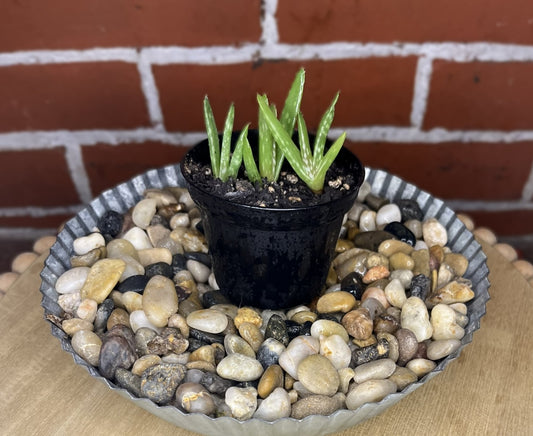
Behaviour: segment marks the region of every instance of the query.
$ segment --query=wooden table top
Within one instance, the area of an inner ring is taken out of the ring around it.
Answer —
[[[491,299],[487,305],[487,314],[482,318],[481,327],[474,335],[473,342],[464,349],[459,358],[449,364],[445,371],[381,414],[359,425],[340,432],[336,436],[409,434],[522,435],[533,434],[533,344],[530,314],[533,308],[533,289],[518,271],[499,253],[487,244],[482,244],[488,259]],[[74,362],[71,356],[61,349],[59,341],[51,335],[50,326],[43,318],[39,274],[46,256],[42,255],[20,276],[0,302],[0,435],[42,435],[61,434],[93,435],[106,434],[195,435],[150,414],[107,388]]]

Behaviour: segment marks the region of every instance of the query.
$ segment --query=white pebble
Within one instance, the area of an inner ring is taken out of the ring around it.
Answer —
[[[187,316],[187,324],[191,327],[206,332],[216,334],[221,333],[228,326],[228,317],[223,313],[217,310],[209,309],[200,309],[202,310],[197,310],[191,313]]]
[[[431,310],[431,323],[433,330],[432,338],[435,340],[452,339],[461,339],[465,333],[464,329],[456,323],[456,312],[446,304],[438,304]]]
[[[208,279],[208,283],[214,290],[218,290],[220,289],[216,281],[216,279],[213,273],[211,273]]]
[[[458,339],[445,339],[443,340],[438,340],[430,342],[427,348],[427,355],[428,359],[434,360],[438,360],[443,358],[453,353],[460,347],[461,343]]]
[[[137,203],[133,209],[132,214],[132,219],[134,224],[142,229],[146,229],[149,225],[156,212],[157,201],[152,198],[148,198],[142,200]]]
[[[393,279],[387,285],[384,290],[387,300],[391,305],[396,307],[401,308],[407,299],[404,287],[399,279]]]
[[[130,325],[134,333],[140,328],[146,327],[151,329],[159,333],[161,329],[153,325],[148,319],[145,314],[143,310],[135,310],[130,315]]]
[[[99,233],[93,233],[83,237],[78,238],[73,241],[73,246],[74,252],[78,255],[82,255],[86,254],[96,248],[101,247],[106,245],[104,237]]]
[[[346,215],[348,219],[357,223],[360,219],[361,213],[367,209],[363,204],[357,202],[356,201]]]
[[[87,321],[93,323],[96,317],[98,307],[98,303],[94,300],[86,298],[88,299],[83,299],[77,309],[76,313],[79,318]]]
[[[71,314],[75,313],[81,301],[80,292],[72,292],[74,293],[63,294],[59,295],[58,300],[58,305],[66,312]]]
[[[350,410],[354,410],[366,403],[379,401],[389,394],[396,392],[397,386],[395,383],[389,380],[370,380],[356,386],[346,395],[346,407]]]
[[[75,267],[63,273],[57,280],[55,286],[56,291],[60,294],[67,294],[72,293],[79,292],[83,286],[88,276],[90,269],[89,267]]]
[[[327,358],[337,370],[348,367],[350,363],[352,355],[350,348],[344,339],[338,335],[333,335],[329,336],[320,336],[320,354]]]
[[[378,229],[383,227],[389,223],[394,222],[401,222],[401,212],[397,204],[391,203],[383,206],[378,210],[376,217],[376,224]]]
[[[278,387],[266,398],[261,403],[252,417],[266,421],[274,421],[274,420],[290,416],[291,410],[291,401],[289,395],[285,389]]]
[[[358,192],[357,201],[361,203],[365,201],[366,196],[371,193],[371,186],[369,182],[365,180],[360,187]]]
[[[354,370],[354,375],[353,379],[356,383],[360,384],[370,380],[386,379],[392,375],[396,369],[396,365],[394,361],[388,357],[384,359],[380,359],[373,361],[357,366]]]
[[[422,226],[423,239],[429,248],[435,245],[445,246],[447,242],[447,230],[438,220],[434,218],[430,218],[424,222]]]
[[[225,394],[225,402],[230,407],[233,417],[239,420],[246,420],[252,417],[257,408],[257,390],[252,387],[246,388],[230,387]]]
[[[399,280],[404,289],[406,289],[410,286],[412,279],[414,275],[412,271],[411,270],[403,269],[399,269],[391,272],[390,277],[391,281],[395,279]]]
[[[429,248],[427,244],[423,240],[419,239],[418,239],[415,244],[414,249],[415,251],[422,250],[426,249],[427,250]]]
[[[415,335],[418,342],[422,342],[432,337],[433,331],[433,327],[429,320],[429,314],[425,303],[418,297],[411,297],[406,300],[402,307],[401,316],[401,326],[412,331]]]
[[[316,354],[320,351],[320,343],[317,338],[310,336],[298,336],[291,341],[286,349],[281,354],[278,361],[279,365],[294,379],[298,379],[298,374],[297,370],[299,365],[302,360],[311,355]]]
[[[361,213],[359,221],[359,227],[362,232],[367,231],[372,231],[376,230],[376,211],[366,210]]]
[[[91,365],[94,366],[98,366],[101,346],[102,346],[102,342],[98,335],[88,330],[78,330],[73,336],[71,340],[71,344],[74,351]]]
[[[144,230],[138,227],[134,227],[124,234],[123,239],[127,240],[133,245],[136,250],[139,250],[153,248],[148,236]]]
[[[436,367],[436,363],[431,360],[427,359],[419,358],[410,360],[406,365],[406,369],[407,368],[413,372],[420,378],[432,371]]]
[[[171,229],[174,229],[178,227],[189,227],[190,223],[190,219],[188,214],[186,213],[177,213],[170,219],[169,224]]]
[[[257,380],[262,374],[264,370],[260,362],[248,356],[238,353],[234,353],[228,355],[221,360],[216,369],[218,375],[227,379],[242,382]]]
[[[196,282],[201,283],[206,283],[208,280],[211,273],[211,269],[207,266],[202,263],[195,260],[189,259],[186,263],[187,268],[192,275]]]

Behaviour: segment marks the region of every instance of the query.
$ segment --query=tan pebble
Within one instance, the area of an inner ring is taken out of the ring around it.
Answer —
[[[234,319],[235,326],[239,329],[240,325],[245,322],[253,324],[257,326],[257,327],[261,327],[263,321],[261,316],[258,312],[251,308],[247,307],[243,307],[238,309],[237,315]]]
[[[78,292],[71,293],[59,295],[58,300],[58,305],[66,312],[70,314],[74,314],[81,301],[80,293]]]
[[[377,334],[377,340],[382,339],[386,339],[389,344],[389,358],[395,362],[397,362],[397,361],[399,357],[399,344],[397,339],[393,334],[386,332],[381,332]]]
[[[533,265],[529,262],[525,260],[521,259],[517,260],[512,263],[517,270],[523,275],[526,280],[533,278]]]
[[[414,260],[410,256],[406,254],[401,252],[397,252],[392,255],[389,259],[390,265],[390,270],[413,270],[415,265]]]
[[[363,302],[369,298],[373,298],[377,300],[382,305],[384,309],[387,309],[390,305],[389,301],[388,301],[384,290],[378,287],[374,286],[369,286],[362,295],[361,300]]]
[[[397,390],[400,391],[409,385],[417,381],[418,377],[414,372],[407,368],[403,367],[397,366],[395,372],[388,379],[392,381],[397,385]]]
[[[167,325],[169,317],[178,311],[178,299],[173,281],[165,277],[156,275],[150,279],[145,288],[142,299],[142,306],[148,320],[157,327],[163,327]]]
[[[278,387],[284,387],[284,382],[283,371],[279,365],[275,364],[268,367],[265,371],[261,377],[257,388],[259,396],[262,398],[266,398],[271,393]]]
[[[375,335],[371,335],[369,338],[360,340],[353,338],[351,342],[359,348],[361,348],[376,344],[377,343],[377,339]]]
[[[339,387],[340,381],[337,371],[329,359],[319,354],[315,354],[304,358],[300,363],[297,370],[299,380],[306,389],[315,394],[330,396],[334,395],[337,391]],[[320,377],[316,376],[320,373]]]
[[[329,313],[340,312],[345,313],[351,310],[355,306],[356,302],[355,297],[351,294],[347,292],[343,291],[339,291],[326,294],[322,296],[318,299],[316,308],[317,312],[322,313]]]
[[[100,304],[105,300],[118,282],[126,266],[125,262],[119,259],[101,259],[94,264],[91,268],[85,283],[80,291],[80,295],[82,299],[89,298],[93,299]]]
[[[72,319],[64,320],[61,324],[62,329],[70,336],[73,336],[77,331],[84,330],[93,331],[94,327],[93,323],[79,318],[70,318]]]
[[[293,389],[293,386],[296,380],[293,377],[286,373],[285,376],[284,384],[284,388],[289,391]]]
[[[172,262],[172,254],[169,249],[165,248],[151,248],[147,249],[138,250],[139,258],[141,265],[145,267],[151,264],[159,262],[163,262],[170,265]]]
[[[344,326],[334,321],[329,320],[325,319],[319,319],[312,324],[311,329],[311,336],[318,339],[322,336],[340,335],[347,343],[349,339],[347,330]],[[354,311],[346,313],[345,317],[349,314]]]
[[[369,338],[372,334],[373,328],[373,322],[368,309],[364,308],[359,308],[349,312],[343,317],[341,322],[343,326],[349,334],[351,336],[356,339],[360,340],[364,340]]]
[[[458,213],[457,216],[457,217],[465,226],[468,230],[472,232],[474,229],[475,225],[473,219],[469,216],[465,214]]]
[[[233,320],[237,315],[238,309],[238,307],[234,305],[230,304],[216,304],[210,307],[210,309],[216,310],[222,312]]]
[[[44,236],[35,241],[35,242],[33,246],[33,251],[39,255],[44,253],[48,251],[56,241],[56,236],[50,236]]]
[[[495,234],[489,229],[485,227],[477,227],[473,232],[474,236],[490,245],[493,245],[497,243],[497,238]]]
[[[337,253],[341,253],[346,251],[352,248],[354,248],[354,242],[346,239],[339,239],[336,244],[335,248],[335,252]]]
[[[333,266],[330,266],[326,280],[326,286],[331,286],[337,283],[337,274]]]
[[[189,362],[194,361],[205,361],[215,365],[215,356],[213,347],[210,345],[204,345],[195,350],[190,353]]]
[[[216,366],[213,364],[209,362],[201,360],[197,360],[199,361],[190,361],[186,363],[186,368],[189,369],[200,369],[198,370],[214,373],[216,372]]]
[[[113,300],[114,306],[120,308],[125,309],[125,305],[123,304],[122,297],[123,293],[115,290],[111,292],[112,293],[108,296]]]
[[[436,366],[436,363],[428,359],[418,358],[409,361],[406,365],[406,367],[416,374],[419,378],[422,377],[433,370]]]
[[[452,268],[454,272],[458,277],[462,277],[466,272],[468,268],[469,263],[467,258],[463,255],[459,253],[448,253],[444,255],[443,263]]]
[[[369,252],[366,258],[366,263],[365,263],[368,269],[378,266],[386,267],[388,269],[389,265],[389,261],[387,257],[380,253],[373,252]]]
[[[334,259],[332,263],[332,267],[336,268],[343,263],[359,254],[363,252],[367,252],[368,251],[357,247],[351,249],[337,255]]]
[[[422,225],[423,239],[427,246],[431,247],[435,245],[445,246],[448,240],[447,231],[445,227],[435,218],[431,218],[425,221],[424,221]]]
[[[90,364],[93,366],[97,366],[99,362],[100,351],[102,344],[101,340],[94,332],[87,330],[79,330],[72,336],[71,344],[75,352]]]
[[[106,257],[107,253],[106,247],[98,247],[81,256],[72,256],[70,260],[71,266],[72,268],[79,267],[92,267],[97,261]]]
[[[313,322],[317,319],[318,315],[314,312],[310,311],[302,311],[297,313],[292,316],[291,320],[300,323],[298,324],[302,324],[308,321]]]
[[[429,249],[418,250],[413,252],[411,256],[415,263],[413,270],[413,275],[423,274],[429,276],[430,272],[429,259],[430,261]]]
[[[137,310],[142,310],[143,306],[143,296],[136,292],[128,291],[124,293],[123,292],[121,300],[123,305],[125,309],[130,313]]]
[[[0,275],[0,291],[5,293],[8,289],[15,281],[19,276],[20,274],[13,272],[7,272]]]
[[[139,256],[137,251],[133,245],[130,241],[125,239],[118,238],[111,241],[107,244],[107,256],[110,258],[120,258],[125,255],[133,257],[135,260],[139,261]]]
[[[362,283],[368,284],[380,279],[389,277],[390,273],[389,269],[387,267],[380,265],[373,267],[369,269],[363,277],[362,281],[364,282]]]
[[[347,367],[338,370],[339,380],[340,380],[339,387],[339,392],[341,392],[345,394],[348,392],[350,383],[352,381],[354,374],[354,369],[350,368],[351,367]]]
[[[516,250],[510,245],[506,243],[497,243],[493,246],[499,253],[509,261],[512,262],[518,259],[518,254]]]
[[[76,313],[78,317],[87,321],[93,323],[95,319],[98,306],[97,302],[91,299],[85,299],[80,302],[80,304],[77,309]]]
[[[38,257],[36,253],[30,252],[25,252],[16,256],[13,260],[11,264],[11,270],[16,273],[22,274]]]
[[[378,253],[382,254],[390,258],[392,255],[400,252],[409,255],[413,252],[414,248],[410,245],[404,242],[394,239],[389,239],[380,243],[378,249]]]
[[[264,340],[264,337],[257,325],[247,322],[243,322],[238,328],[239,334],[245,341],[249,343],[256,354]]]
[[[135,361],[131,370],[132,373],[138,376],[142,376],[143,372],[147,369],[153,366],[161,363],[161,357],[157,355],[153,354],[149,354],[141,357]]]
[[[339,281],[340,281],[347,275],[353,272],[357,272],[363,275],[367,270],[367,262],[369,256],[367,252],[361,252],[356,255],[347,259],[346,261],[341,263],[335,268]]]
[[[107,330],[111,330],[112,327],[116,325],[124,325],[130,327],[129,317],[129,313],[125,310],[121,308],[115,308],[111,313],[107,321]]]
[[[188,338],[190,333],[190,330],[188,324],[187,326],[186,318],[180,314],[177,313],[170,316],[168,322],[168,327],[175,328],[179,330],[181,334],[184,338]]]
[[[467,302],[474,298],[475,294],[474,292],[467,283],[463,283],[456,281],[452,281],[441,288],[436,290],[427,300],[428,304],[433,305],[441,303],[447,304],[458,303],[456,302],[462,303]]]
[[[206,241],[204,235],[198,231],[192,228],[178,227],[172,231],[170,235],[171,238],[182,245],[185,251],[200,252],[207,253],[208,249]]]

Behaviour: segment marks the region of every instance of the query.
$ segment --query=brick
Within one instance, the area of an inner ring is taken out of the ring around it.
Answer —
[[[516,62],[498,63],[481,62],[457,63],[442,61],[435,61],[433,70],[424,128],[442,127],[453,129],[485,129],[500,130],[533,129],[533,117],[531,117],[533,96],[533,64]]]
[[[528,178],[533,160],[533,142],[521,143],[450,143],[428,144],[374,143],[352,143],[346,144],[361,160],[367,166],[384,169],[399,176],[438,197],[447,199],[482,200],[520,200],[522,193],[522,189]]]
[[[65,159],[65,151],[63,147],[53,148],[55,149],[19,151],[0,151],[0,195],[0,207],[14,207],[37,206],[41,207],[52,206],[63,206],[71,204],[79,204],[79,198],[69,173]]]
[[[502,211],[466,211],[465,213],[472,217],[475,223],[476,227],[486,227],[493,231],[498,236],[505,236],[526,235],[533,234],[533,210],[504,210]]]
[[[111,129],[132,128],[149,125],[145,101],[140,86],[140,79],[135,65],[117,62],[54,64],[29,66],[23,65],[0,68],[0,131],[67,129],[89,129],[94,128]]]
[[[61,225],[73,217],[73,214],[60,214],[56,215],[36,216],[25,215],[10,217],[0,216],[0,228],[27,228],[50,229],[59,229]]]
[[[128,180],[132,177],[145,172],[150,169],[164,166],[180,162],[188,148],[153,142],[138,144],[122,144],[114,146],[102,144],[82,147],[82,152],[93,195],[97,196],[103,191]]]
[[[309,129],[315,127],[337,91],[342,91],[337,105],[334,125],[390,125],[405,126],[409,124],[416,58],[380,58],[333,61],[279,62],[266,62],[259,64],[246,63],[227,65],[178,65],[154,66],[153,71],[160,94],[160,99],[166,126],[170,131],[193,130],[204,130],[202,103],[204,95],[208,93],[220,131],[230,103],[234,102],[236,106],[235,125],[238,130],[247,122],[256,123],[257,115],[256,92],[267,93],[271,101],[275,102],[280,112],[291,83],[298,68],[302,66],[306,68],[306,85],[302,105],[302,109]]]
[[[533,29],[530,22],[533,17],[533,3],[528,0],[516,0],[512,2],[473,0],[466,2],[459,0],[438,1],[414,0],[378,0],[364,1],[342,0],[310,0],[299,2],[291,0],[279,0],[277,11],[278,26],[281,43],[326,43],[334,41],[389,42],[402,41],[411,42],[444,41],[473,42],[484,41],[529,44],[533,43]]]
[[[195,46],[237,44],[245,42],[257,42],[261,36],[260,17],[260,0],[222,0],[215,2],[208,0],[135,0],[95,0],[88,2],[74,2],[67,0],[51,0],[44,2],[36,0],[25,0],[14,2],[4,2],[0,19],[0,51],[32,50],[37,49],[84,49],[98,47],[133,47],[175,45]]]

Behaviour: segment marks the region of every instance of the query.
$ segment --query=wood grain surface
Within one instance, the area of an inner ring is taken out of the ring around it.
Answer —
[[[473,342],[464,349],[460,357],[448,365],[445,371],[380,415],[335,435],[339,436],[364,435],[456,435],[533,435],[533,345],[530,315],[533,309],[533,289],[512,265],[489,245],[482,244],[488,258],[491,300],[487,303],[487,314],[483,317],[480,330],[475,333]],[[110,390],[75,363],[70,355],[62,350],[58,340],[51,335],[49,324],[43,320],[39,275],[45,256],[43,255],[15,282],[0,302],[0,435],[138,435],[195,435],[150,414]]]

